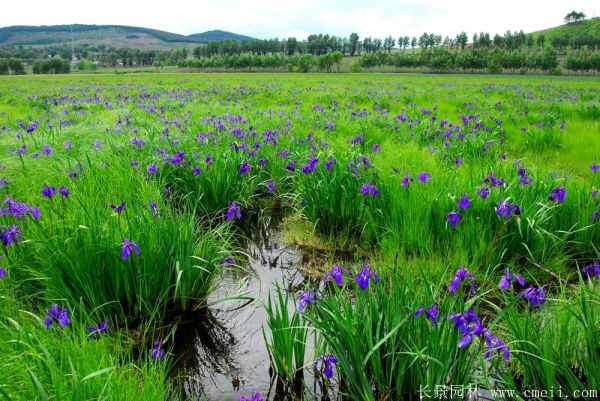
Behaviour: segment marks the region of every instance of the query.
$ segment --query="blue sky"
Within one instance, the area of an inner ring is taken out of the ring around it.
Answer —
[[[213,29],[220,29],[262,38],[295,36],[303,39],[310,33],[326,33],[344,36],[356,31],[361,37],[370,36],[382,38],[386,36],[418,36],[425,31],[452,37],[464,30],[471,36],[476,32],[503,33],[508,29],[529,32],[560,24],[567,13],[573,10],[585,12],[589,17],[600,16],[600,2],[589,0],[573,0],[569,2],[560,2],[552,0],[505,0],[501,1],[449,0],[445,1],[435,0],[408,1],[402,0],[339,1],[317,0],[273,0],[257,1],[227,0],[214,1],[196,0],[142,1],[108,0],[89,2],[78,0],[31,0],[6,3],[0,15],[0,26],[19,25],[46,25],[75,23],[94,24],[115,24],[140,26],[184,34],[197,33]]]

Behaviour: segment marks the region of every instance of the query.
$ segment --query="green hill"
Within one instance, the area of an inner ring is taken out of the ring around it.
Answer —
[[[13,26],[0,28],[0,46],[46,47],[53,45],[63,45],[68,44],[97,46],[102,45],[107,47],[122,48],[126,47],[143,50],[167,50],[180,47],[191,48],[215,40],[232,39],[238,41],[252,38],[234,33],[216,30],[187,36],[148,28],[118,25],[93,25],[71,24],[73,25],[29,26]]]
[[[248,36],[242,35],[220,30],[205,31],[207,32],[188,35],[188,38],[192,38],[200,42],[205,43],[212,41],[227,40],[234,40],[238,42],[245,40],[250,40],[255,39]]]
[[[572,37],[582,34],[600,35],[600,17],[596,17],[580,22],[566,24],[542,30],[531,33],[537,38],[538,35],[542,34],[546,37],[563,36],[568,35]]]

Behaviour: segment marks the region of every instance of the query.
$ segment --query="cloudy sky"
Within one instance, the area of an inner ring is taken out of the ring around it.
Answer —
[[[296,36],[303,39],[310,33],[328,33],[343,37],[354,31],[361,36],[384,37],[391,34],[395,37],[402,35],[417,36],[426,31],[438,34],[453,36],[464,30],[471,36],[475,32],[503,33],[508,29],[529,32],[561,24],[565,15],[572,10],[585,12],[589,17],[600,16],[600,2],[596,0],[573,0],[566,2],[551,0],[505,0],[499,1],[477,0],[371,0],[367,1],[351,0],[338,1],[324,0],[264,0],[254,1],[232,0],[170,0],[165,2],[116,0],[88,1],[76,0],[30,0],[26,1],[4,1],[0,15],[0,26],[21,25],[45,25],[79,23],[86,24],[115,24],[148,27],[183,34],[192,34],[214,29],[221,29],[260,38]]]

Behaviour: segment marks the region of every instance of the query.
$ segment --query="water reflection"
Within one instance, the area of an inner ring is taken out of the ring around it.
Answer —
[[[179,323],[176,334],[175,343],[176,362],[174,376],[178,376],[180,388],[187,399],[237,400],[243,395],[249,395],[254,391],[260,391],[264,399],[277,400],[300,400],[305,389],[301,380],[292,388],[287,388],[272,375],[268,354],[264,342],[262,327],[267,317],[262,305],[278,284],[292,294],[307,286],[319,283],[306,283],[310,280],[298,268],[309,259],[314,258],[298,247],[282,242],[278,231],[282,216],[279,210],[264,210],[258,213],[246,215],[241,228],[247,238],[245,246],[248,257],[248,268],[255,274],[245,275],[227,271],[217,280],[219,286],[208,303],[230,296],[232,291],[239,291],[240,283],[246,296],[252,297],[253,301],[235,300],[218,303]],[[317,388],[312,371],[312,364],[308,363],[310,368],[300,373],[313,391]],[[308,340],[306,362],[314,360],[312,339]]]

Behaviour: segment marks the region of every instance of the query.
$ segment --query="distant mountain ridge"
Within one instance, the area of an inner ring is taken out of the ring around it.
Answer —
[[[64,44],[69,44],[73,41],[75,45],[87,44],[91,46],[103,45],[109,47],[121,48],[126,47],[144,49],[166,50],[177,46],[188,48],[218,40],[233,40],[238,41],[254,39],[251,37],[221,30],[214,30],[188,35],[183,35],[149,28],[120,25],[101,25],[72,24],[68,25],[53,25],[29,26],[19,25],[0,28],[0,46],[7,45],[41,47]]]

